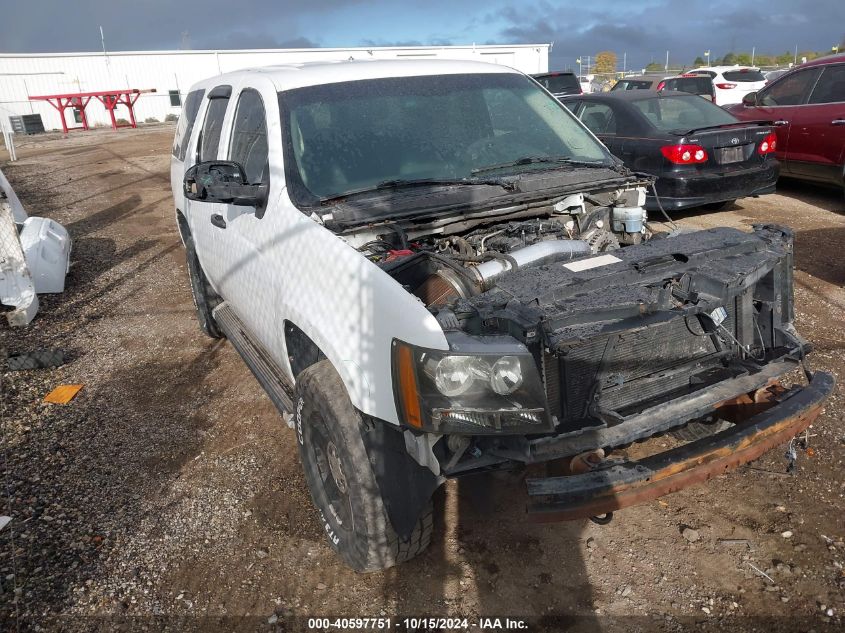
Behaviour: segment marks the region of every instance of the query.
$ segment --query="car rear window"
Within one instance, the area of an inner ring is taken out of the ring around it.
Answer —
[[[646,90],[651,88],[653,83],[651,80],[641,80],[639,81],[626,79],[618,81],[611,90],[631,90],[642,89]]]
[[[723,73],[723,77],[727,81],[744,83],[742,82],[762,82],[766,80],[764,75],[758,70],[744,69],[733,71],[727,71]]]
[[[686,77],[666,80],[664,90],[672,90],[694,94],[703,95],[711,95],[713,91],[712,86],[712,82],[710,78],[704,76]]]
[[[685,131],[707,127],[737,123],[737,119],[725,110],[704,99],[694,95],[684,96],[663,96],[633,101],[633,105],[638,109],[653,126],[662,131]]]
[[[556,94],[564,93],[569,94],[577,94],[581,92],[581,87],[579,82],[573,74],[561,74],[559,75],[549,75],[536,77],[536,80],[551,93]]]

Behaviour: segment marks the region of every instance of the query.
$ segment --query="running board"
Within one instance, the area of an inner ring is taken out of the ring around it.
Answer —
[[[244,325],[227,303],[223,302],[214,309],[212,313],[215,322],[235,348],[277,408],[286,418],[294,412],[293,396],[293,386],[283,372],[259,343],[255,342],[250,336]]]

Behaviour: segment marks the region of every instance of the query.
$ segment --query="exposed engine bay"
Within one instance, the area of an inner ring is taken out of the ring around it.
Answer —
[[[363,244],[359,249],[370,259],[386,270],[428,306],[442,305],[458,297],[465,298],[491,288],[498,276],[521,267],[574,259],[586,255],[611,251],[648,240],[651,234],[647,224],[647,215],[643,206],[644,194],[641,188],[621,191],[606,200],[580,194],[570,195],[547,207],[535,210],[534,217],[489,222],[464,231],[445,235],[441,232],[412,238],[396,225],[391,225],[391,231]]]

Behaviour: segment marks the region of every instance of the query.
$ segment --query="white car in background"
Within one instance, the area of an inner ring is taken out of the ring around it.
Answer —
[[[745,95],[762,89],[768,81],[758,67],[736,66],[725,66],[703,67],[688,71],[686,74],[699,74],[708,75],[712,78],[715,90],[715,103],[720,106],[741,103]]]

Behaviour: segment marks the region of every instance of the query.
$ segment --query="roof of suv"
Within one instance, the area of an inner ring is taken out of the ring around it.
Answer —
[[[760,70],[758,67],[754,66],[734,65],[728,66],[722,65],[724,66],[699,67],[685,72],[689,73],[693,73],[697,71],[712,71],[718,73],[722,73],[728,71],[733,71],[746,69],[749,70]]]
[[[799,66],[803,67],[808,67],[833,63],[845,63],[845,53],[839,53],[841,54],[829,55],[811,60]]]
[[[507,73],[522,74],[513,68],[479,61],[445,60],[404,60],[358,60],[327,62],[310,62],[243,69],[210,78],[200,83],[217,85],[243,78],[244,74],[259,73],[271,79],[279,91],[309,86],[360,80],[399,77],[456,74]]]

